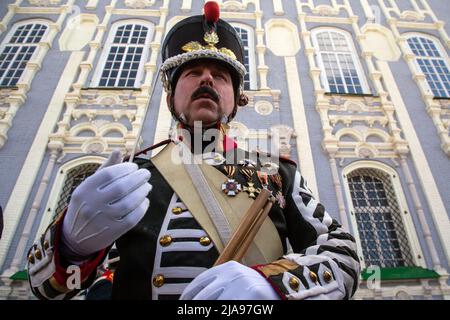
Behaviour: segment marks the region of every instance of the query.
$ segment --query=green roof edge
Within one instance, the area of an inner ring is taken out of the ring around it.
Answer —
[[[11,280],[28,280],[28,273],[26,269],[25,269],[17,272],[11,276],[10,277]]]
[[[410,266],[406,267],[382,268],[380,268],[380,276],[381,280],[394,280],[417,279],[428,279],[439,278],[440,276],[436,271],[416,266]],[[365,280],[374,275],[374,270],[367,271],[367,268],[361,272],[362,279]]]

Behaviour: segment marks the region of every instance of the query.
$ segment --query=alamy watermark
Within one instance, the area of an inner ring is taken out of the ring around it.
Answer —
[[[201,164],[203,163],[210,164],[209,158],[204,156],[219,152],[218,143],[222,143],[225,150],[222,163],[226,164],[235,165],[237,160],[241,160],[242,155],[234,146],[229,144],[234,144],[234,139],[221,140],[224,134],[220,129],[215,128],[203,129],[201,121],[195,121],[193,129],[190,130],[181,128],[174,130],[171,134],[171,139],[181,146],[181,148],[174,148],[172,152],[171,159],[173,164]],[[254,138],[234,137],[227,138],[239,138],[238,140],[251,147],[244,149],[252,149],[245,154],[245,159],[258,163],[258,158],[264,158],[264,163],[272,163],[271,168],[279,167],[280,148],[281,142],[279,137],[271,136],[270,130],[264,129],[252,130]]]
[[[80,290],[81,288],[81,270],[79,266],[77,265],[70,265],[66,270],[67,275],[68,273],[68,277],[66,281],[66,287],[70,290]]]
[[[371,265],[365,270],[368,275],[369,273],[369,275],[366,281],[367,288],[371,290],[377,290],[381,289],[381,268],[378,266]]]

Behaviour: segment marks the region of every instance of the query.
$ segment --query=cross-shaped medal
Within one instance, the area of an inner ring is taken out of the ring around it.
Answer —
[[[252,177],[255,171],[252,169],[247,168],[243,168],[239,170],[241,171],[240,172],[247,177],[247,186],[244,185],[243,190],[248,193],[249,197],[255,199],[257,194],[261,193],[261,189],[255,187],[253,182],[250,181],[252,181]]]
[[[260,188],[256,188],[254,187],[254,183],[248,182],[247,181],[248,186],[245,186],[244,184],[243,190],[248,193],[249,197],[255,199],[257,194],[258,194],[262,191],[261,190]]]
[[[223,182],[221,188],[224,193],[228,196],[233,197],[237,195],[242,189],[241,184],[236,181],[233,177],[235,172],[235,167],[230,165],[226,165],[225,167],[224,165],[224,170],[227,174],[228,178],[224,183]]]
[[[242,190],[241,186],[242,185],[238,183],[233,179],[228,179],[227,181],[222,184],[222,191],[228,196],[235,196]],[[245,191],[245,186],[244,189]]]

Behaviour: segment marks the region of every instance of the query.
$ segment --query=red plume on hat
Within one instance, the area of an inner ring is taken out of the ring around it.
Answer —
[[[210,24],[212,24],[217,23],[220,17],[220,8],[218,3],[214,1],[209,1],[205,3],[204,8],[204,12],[205,20]]]

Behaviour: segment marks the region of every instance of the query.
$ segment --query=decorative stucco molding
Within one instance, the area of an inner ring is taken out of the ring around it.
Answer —
[[[84,143],[81,148],[84,152],[84,153],[88,154],[92,153],[93,154],[102,154],[107,148],[107,144],[104,140],[100,139],[92,139],[94,140],[89,140]]]
[[[221,7],[222,10],[227,11],[236,12],[243,11],[247,10],[249,4],[253,4],[256,8],[254,9],[259,8],[259,0],[243,0],[239,1],[235,0],[228,0],[224,1],[223,0],[219,1],[216,1],[220,3]]]
[[[58,124],[56,132],[50,134],[50,142],[59,141],[63,144],[62,150],[64,154],[73,153],[106,153],[111,152],[113,148],[123,148],[126,146],[127,150],[132,147],[137,138],[138,128],[142,125],[144,110],[147,105],[146,100],[141,100],[138,93],[131,91],[123,91],[119,90],[115,91],[96,89],[92,90],[88,89],[82,91],[76,99],[69,94],[66,98],[66,103],[67,107],[64,115],[62,119]]]
[[[142,9],[153,6],[155,4],[155,0],[125,0],[125,2],[124,2],[127,7],[135,9]]]
[[[61,3],[61,0],[29,0],[27,1],[31,4],[29,5],[42,6],[46,6],[57,5]]]
[[[339,12],[336,8],[333,8],[333,6],[325,5],[319,5],[315,7],[313,7],[315,8],[311,11],[315,14],[322,16],[336,16],[340,13]]]
[[[273,111],[273,104],[268,101],[264,100],[260,100],[255,103],[255,110],[258,114],[266,116],[271,114]]]

